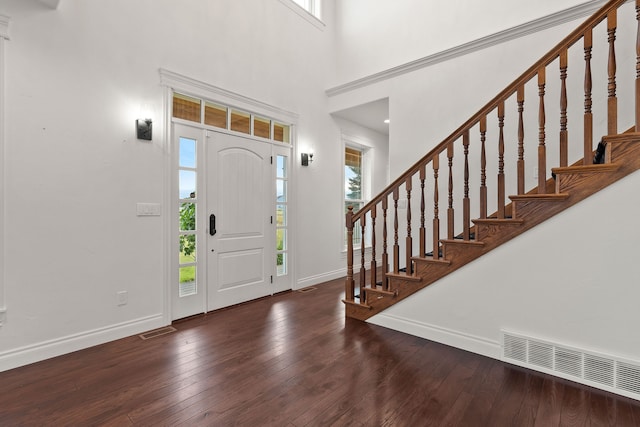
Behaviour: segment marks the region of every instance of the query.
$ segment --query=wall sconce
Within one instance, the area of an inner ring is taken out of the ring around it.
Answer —
[[[301,156],[301,165],[304,166],[309,166],[309,164],[313,162],[313,153],[302,153]]]
[[[146,119],[140,119],[136,120],[137,139],[142,140],[152,140],[152,119],[148,118]]]

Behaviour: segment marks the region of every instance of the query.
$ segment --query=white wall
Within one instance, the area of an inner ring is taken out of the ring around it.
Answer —
[[[333,1],[324,1],[327,28],[314,26],[280,1],[221,0],[216,2],[155,0],[61,1],[56,11],[37,1],[7,0],[0,5],[0,13],[12,17],[11,40],[6,43],[6,236],[6,322],[0,329],[0,370],[160,326],[169,318],[164,305],[166,288],[165,217],[136,217],[136,202],[165,203],[164,171],[168,144],[163,131],[163,94],[158,71],[161,67],[298,114],[298,140],[300,147],[313,146],[316,154],[312,167],[302,169],[296,164],[298,224],[295,234],[297,262],[293,286],[318,283],[346,269],[340,248],[341,202],[336,190],[340,188],[340,130],[326,111],[325,80],[333,66],[331,61]],[[152,142],[137,141],[133,125],[143,103],[154,109],[154,137]],[[116,305],[116,291],[128,290],[128,305]]]
[[[605,3],[604,1],[586,2],[582,0],[544,0],[532,2],[525,0],[494,0],[490,2],[480,2],[472,0],[451,0],[444,2],[419,2],[411,0],[398,0],[391,2],[372,2],[368,0],[351,0],[336,3],[337,57],[337,85],[370,75],[489,35],[555,12],[561,11],[569,7],[585,3]]]

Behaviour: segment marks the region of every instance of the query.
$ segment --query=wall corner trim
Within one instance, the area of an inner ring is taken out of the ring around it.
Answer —
[[[604,4],[606,0],[591,0],[586,2],[560,11],[477,39],[421,58],[350,82],[327,89],[325,93],[330,97],[342,94],[347,92],[374,84],[450,60],[503,43],[563,24],[592,14]]]

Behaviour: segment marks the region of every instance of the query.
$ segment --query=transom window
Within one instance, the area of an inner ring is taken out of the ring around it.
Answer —
[[[203,124],[209,126],[279,142],[289,144],[291,143],[291,126],[251,112],[214,103],[179,93],[173,93],[173,117],[184,120]]]

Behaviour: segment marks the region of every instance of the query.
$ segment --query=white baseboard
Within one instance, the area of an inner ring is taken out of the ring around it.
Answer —
[[[338,279],[342,277],[346,277],[347,270],[345,266],[345,268],[312,276],[302,278],[297,281],[295,290],[300,289],[311,286],[328,281]]]
[[[381,313],[367,320],[367,322],[437,342],[495,359],[501,360],[501,347],[500,342],[491,340],[454,330],[424,323],[397,316]]]
[[[0,353],[0,372],[4,371],[83,349],[165,326],[162,313],[145,317],[126,322],[68,336],[14,349]]]

